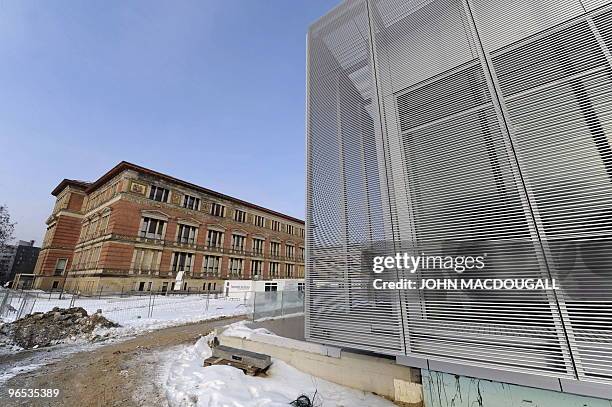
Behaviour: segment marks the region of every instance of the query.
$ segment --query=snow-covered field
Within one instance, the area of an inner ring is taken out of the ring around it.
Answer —
[[[222,297],[217,299],[209,298],[205,295],[174,295],[170,296],[143,296],[96,298],[73,298],[68,297],[60,300],[56,298],[49,300],[45,298],[37,298],[31,312],[46,312],[55,308],[82,307],[90,314],[100,310],[105,317],[120,324],[122,327],[109,330],[112,336],[134,335],[140,332],[188,323],[201,321],[218,317],[246,314],[250,311],[249,307],[239,300]],[[4,320],[9,323],[10,318]]]
[[[286,406],[302,394],[314,399],[315,406],[339,406],[364,407],[393,406],[394,404],[375,395],[338,385],[302,372],[280,360],[273,359],[273,363],[266,376],[258,377],[247,376],[241,370],[228,366],[215,366],[203,367],[203,361],[213,353],[207,343],[210,337],[203,337],[194,345],[177,350],[177,354],[166,356],[166,377],[162,379],[168,401],[170,406],[196,406],[219,407],[224,406],[247,407],[267,407]],[[249,334],[249,328],[240,322],[230,328],[236,334],[241,336]]]

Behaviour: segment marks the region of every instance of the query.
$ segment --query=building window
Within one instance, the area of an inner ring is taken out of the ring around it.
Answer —
[[[140,237],[150,238],[155,239],[163,239],[166,222],[162,220],[147,217],[143,217],[142,219],[140,233]]]
[[[223,243],[223,232],[222,232],[215,230],[208,230],[207,239],[207,246],[212,247],[221,247]]]
[[[241,235],[233,234],[232,237],[232,249],[238,251],[244,251],[244,246],[246,238],[245,237]]]
[[[67,264],[68,260],[67,258],[59,258],[56,262],[55,270],[54,271],[54,275],[63,275],[66,269]]]
[[[88,226],[89,228],[89,223],[84,223],[81,229],[80,236],[80,241],[82,241],[86,238],[87,234]],[[43,246],[44,246],[46,242],[43,242]],[[46,238],[45,236],[45,240],[47,240]]]
[[[99,260],[101,249],[101,245],[99,246],[93,247],[91,250],[89,262],[89,269],[93,269],[97,268]]]
[[[298,250],[298,259],[300,260],[304,260],[305,256],[305,248],[303,247],[299,247]]]
[[[271,229],[274,231],[281,231],[281,224],[280,222],[275,220],[271,220]]]
[[[208,275],[212,275],[216,276],[219,275],[220,270],[221,258],[220,256],[205,255],[203,265],[203,272]]]
[[[253,238],[253,243],[252,250],[254,254],[262,255],[263,253],[264,240],[263,239]]]
[[[161,202],[168,202],[169,191],[168,189],[156,186],[151,186],[149,197],[149,199],[150,199]]]
[[[77,251],[74,255],[72,265],[72,269],[75,270],[79,270],[78,266],[80,265],[81,257],[82,253],[81,251]]]
[[[180,243],[194,244],[196,235],[197,229],[196,227],[182,224],[178,224],[178,230],[177,241]]]
[[[106,213],[101,219],[100,225],[99,234],[105,234],[108,228],[108,225],[110,217],[110,213]]]
[[[265,219],[263,216],[255,215],[253,217],[253,222],[255,226],[260,227],[264,227],[265,225]]]
[[[196,197],[188,195],[185,195],[183,201],[183,207],[189,209],[195,210],[199,210],[200,206],[200,199]]]
[[[159,266],[161,258],[162,252],[161,250],[144,249],[140,248],[136,248],[135,250],[133,268],[134,271],[142,272],[159,271]]]
[[[292,245],[286,245],[285,248],[285,253],[287,258],[293,258],[295,253],[295,247]]]
[[[304,266],[302,265],[298,265],[297,268],[297,278],[304,278]]]
[[[96,237],[99,222],[99,218],[97,217],[92,221],[90,222],[86,238],[91,238]]]
[[[280,256],[280,248],[281,244],[278,242],[270,242],[270,254],[273,256]]]
[[[263,266],[263,262],[260,260],[251,260],[251,276],[254,277],[260,277],[262,274]]]
[[[177,252],[173,253],[172,271],[176,272],[183,271],[187,272],[191,271],[191,269],[193,258],[193,253]]]
[[[287,224],[286,227],[286,233],[293,235],[295,232],[295,227],[292,225]]]
[[[298,283],[298,292],[304,292],[305,290],[305,283]]]
[[[265,283],[264,287],[264,291],[267,292],[274,292],[278,291],[278,284],[276,283]]]
[[[276,262],[271,262],[270,265],[270,276],[271,278],[275,278],[279,277],[280,265],[280,263]]]
[[[234,212],[234,220],[238,222],[244,223],[246,220],[246,212],[241,210],[236,209]]]
[[[305,237],[305,229],[303,228],[298,228],[299,234],[300,237],[303,238]]]
[[[211,203],[210,214],[214,216],[220,217],[224,217],[225,215],[225,206],[217,203]]]
[[[294,265],[292,264],[287,264],[285,265],[286,277],[289,278],[293,278],[294,276]]]
[[[235,258],[230,258],[229,271],[231,276],[236,276],[241,277],[243,272],[243,267],[244,261],[243,259]]]

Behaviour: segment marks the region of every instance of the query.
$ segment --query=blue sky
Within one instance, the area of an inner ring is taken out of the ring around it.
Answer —
[[[309,24],[336,5],[339,0],[91,1],[36,1],[0,0],[0,203],[6,204],[17,224],[15,238],[40,242],[54,201],[49,192],[64,178],[94,180],[123,159],[298,217],[304,217],[304,131],[305,35]]]

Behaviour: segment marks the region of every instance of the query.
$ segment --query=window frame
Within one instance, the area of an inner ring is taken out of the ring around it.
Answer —
[[[164,239],[167,221],[152,217],[146,216],[141,216],[141,224],[139,232],[139,237],[144,238],[162,240]],[[155,221],[157,226],[155,228],[154,232],[150,232],[152,221]]]
[[[197,236],[198,228],[194,226],[178,222],[177,227],[177,233],[176,242],[183,244],[195,244]],[[187,236],[184,236],[187,229]]]
[[[59,275],[60,276],[64,274],[66,272],[68,263],[68,258],[62,257],[57,259],[56,258],[56,263],[54,269],[54,274],[55,276]],[[58,268],[60,261],[62,261],[63,259],[63,268]],[[59,272],[58,274],[58,270],[61,270],[60,274]]]
[[[155,185],[151,185],[150,188],[149,195],[149,199],[155,201],[164,203],[168,203],[170,194],[170,189]],[[160,198],[162,199],[157,199],[158,192],[160,192],[161,190],[161,194]]]
[[[220,275],[221,268],[222,262],[222,257],[214,255],[204,255],[203,262],[203,267],[202,271],[204,274],[216,276]],[[213,264],[212,268],[208,263],[212,258]]]
[[[193,195],[185,194],[184,195],[182,205],[181,205],[183,208],[197,211],[200,210],[201,203],[201,199],[198,197]]]
[[[247,212],[239,209],[235,209],[234,212],[234,221],[242,223],[245,223],[247,219]]]
[[[195,255],[193,253],[176,251],[177,252],[173,252],[173,256],[172,260],[171,269],[172,272],[178,272],[182,271],[188,273],[192,271],[193,264],[195,259]],[[181,257],[184,257],[182,263],[181,262]],[[182,266],[183,268],[179,267]]]
[[[211,202],[209,214],[212,216],[219,217],[225,217],[226,207],[225,205],[219,203],[213,202]]]
[[[244,259],[240,258],[230,257],[229,262],[228,269],[230,277],[231,276],[238,276],[242,277],[244,272]],[[236,264],[240,264],[240,268],[234,268],[235,263]],[[238,273],[233,271],[238,270]]]

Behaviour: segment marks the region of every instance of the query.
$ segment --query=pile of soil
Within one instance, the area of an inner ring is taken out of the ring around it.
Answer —
[[[68,339],[74,340],[81,338],[93,339],[97,336],[92,332],[97,328],[110,328],[120,326],[107,319],[99,312],[89,315],[85,309],[78,307],[63,309],[56,307],[45,313],[40,312],[34,313],[8,324],[4,324],[0,329],[0,335],[5,336],[13,343],[23,348],[28,349],[48,346],[63,342]]]

